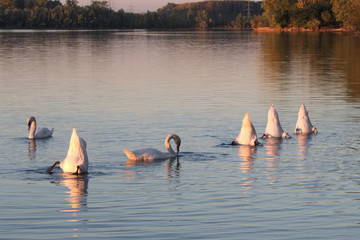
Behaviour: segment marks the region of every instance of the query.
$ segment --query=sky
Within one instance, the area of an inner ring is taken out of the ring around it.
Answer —
[[[112,9],[117,10],[122,9],[126,12],[135,12],[139,13],[146,12],[149,10],[151,11],[155,11],[159,8],[160,8],[164,6],[169,2],[174,3],[197,2],[202,0],[106,0],[109,4]],[[90,5],[92,0],[78,0],[78,4],[81,6],[86,5]],[[60,0],[64,3],[65,3],[65,0]]]

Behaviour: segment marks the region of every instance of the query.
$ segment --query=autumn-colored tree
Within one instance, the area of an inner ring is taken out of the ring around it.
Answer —
[[[263,17],[265,17],[269,23],[269,27],[292,27],[313,29],[317,29],[323,27],[336,26],[335,16],[334,16],[330,0],[264,0],[262,6],[264,10]]]
[[[7,10],[5,9],[9,10],[14,8],[15,6],[15,0],[1,0],[0,3],[0,9],[3,10]]]
[[[360,1],[358,0],[331,0],[334,14],[335,12],[336,20],[340,22],[341,22],[344,27],[347,28],[355,28],[360,29]]]
[[[284,27],[289,26],[290,20],[290,14],[292,6],[290,1],[288,0],[264,0],[261,6],[264,10],[263,16],[268,20],[270,27]]]

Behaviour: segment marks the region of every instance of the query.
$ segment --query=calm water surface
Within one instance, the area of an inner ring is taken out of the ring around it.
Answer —
[[[345,34],[317,33],[183,32],[110,31],[0,31],[0,239],[278,239],[357,239],[360,232],[360,124],[360,37]],[[277,108],[283,128],[294,137],[286,140],[259,140],[263,144],[257,148],[230,146],[240,130],[244,113],[249,112],[259,138],[265,130],[268,108],[272,103]],[[65,158],[73,126],[77,131],[88,142],[89,175],[79,177],[62,174],[59,168],[50,176],[45,170],[54,162]],[[169,133],[175,133],[182,137],[181,154],[179,159],[147,163],[129,162],[122,148],[155,147],[165,151],[164,140]],[[306,137],[294,135],[298,109],[303,102],[307,106],[313,125],[318,128],[319,134]],[[56,127],[51,139],[32,141],[27,139],[26,118],[35,115],[39,126]]]

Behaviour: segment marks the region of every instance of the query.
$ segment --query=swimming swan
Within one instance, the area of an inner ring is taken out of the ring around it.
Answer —
[[[51,172],[56,165],[59,165],[63,172],[78,174],[83,174],[88,172],[88,158],[86,150],[87,145],[86,141],[82,138],[78,137],[75,127],[73,130],[67,155],[64,161],[60,162],[58,161],[53,164],[48,170],[48,173],[52,173]]]
[[[287,138],[285,137],[291,138],[291,136],[287,133],[284,132],[281,126],[277,111],[276,110],[273,106],[274,105],[271,105],[268,112],[268,119],[267,124],[264,135],[263,134],[262,138]]]
[[[169,134],[171,135],[168,135],[165,141],[165,146],[169,153],[159,151],[159,150],[152,148],[146,148],[130,151],[126,149],[123,149],[123,151],[127,156],[130,160],[145,161],[150,161],[162,159],[167,159],[169,158],[178,156],[179,151],[181,143],[181,140],[179,136],[174,134]],[[170,144],[170,139],[173,139],[175,143],[177,150],[176,154]]]
[[[298,114],[298,117],[296,125],[295,132],[297,134],[306,134],[313,133],[317,134],[318,132],[317,128],[313,127],[313,125],[312,125],[307,111],[304,104],[303,103],[300,107]]]
[[[27,119],[27,122],[29,134],[28,138],[31,139],[35,139],[46,138],[51,137],[54,130],[54,128],[53,127],[50,131],[48,128],[36,128],[36,120],[34,116],[32,116]]]
[[[257,138],[256,130],[255,129],[252,123],[248,113],[246,113],[244,118],[243,119],[241,130],[235,141],[232,142],[232,145],[249,145],[254,146],[259,144]]]

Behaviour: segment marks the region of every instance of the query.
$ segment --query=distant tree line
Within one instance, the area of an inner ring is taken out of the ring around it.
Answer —
[[[15,28],[20,29],[24,28],[35,29],[41,28],[48,29],[94,29],[101,28],[105,29],[110,28],[154,28],[158,29],[165,28],[198,28],[221,27],[241,28],[250,27],[250,20],[247,16],[248,5],[248,1],[209,1],[181,4],[174,4],[170,3],[154,12],[140,13],[135,13],[125,12],[121,9],[117,11],[110,8],[107,1],[92,1],[90,5],[86,6],[79,6],[77,0],[67,0],[64,4],[59,0],[0,0],[0,28]],[[250,12],[252,16],[262,14],[261,2],[250,2]]]
[[[83,7],[79,7],[77,0],[66,0],[64,5],[58,0],[0,0],[0,28],[31,28],[66,29],[89,28],[115,28],[119,27],[124,28],[131,28],[140,26],[143,18],[141,15],[132,13],[125,13],[122,9],[116,12],[109,8],[107,1],[92,1],[91,5]]]
[[[265,26],[283,28],[289,27],[315,29],[330,27],[342,27],[350,29],[360,29],[360,0],[264,0],[262,4],[264,11],[263,16],[255,16],[252,22],[254,27],[260,26]]]
[[[246,29],[251,27],[250,20],[256,15],[260,15],[264,12],[261,7],[261,1],[256,2],[248,1],[204,1],[202,2],[192,2],[180,4],[169,3],[165,6],[156,12],[148,13],[153,19],[158,19],[150,22],[157,22],[158,25],[163,25],[166,27],[172,27],[176,26],[183,27],[193,27],[205,29],[222,27],[240,29]]]
[[[89,6],[79,6],[77,0],[67,0],[64,4],[58,0],[0,0],[0,28],[33,29],[97,29],[126,28],[166,29],[175,28],[198,28],[202,29],[215,28],[244,29],[263,27],[290,28],[300,28],[317,29],[325,27],[343,27],[351,29],[360,29],[360,0],[265,0],[256,2],[250,1],[207,1],[178,4],[170,3],[156,11],[144,13],[136,13],[126,12],[122,9],[116,11],[111,8],[107,1],[99,1],[93,0]]]

